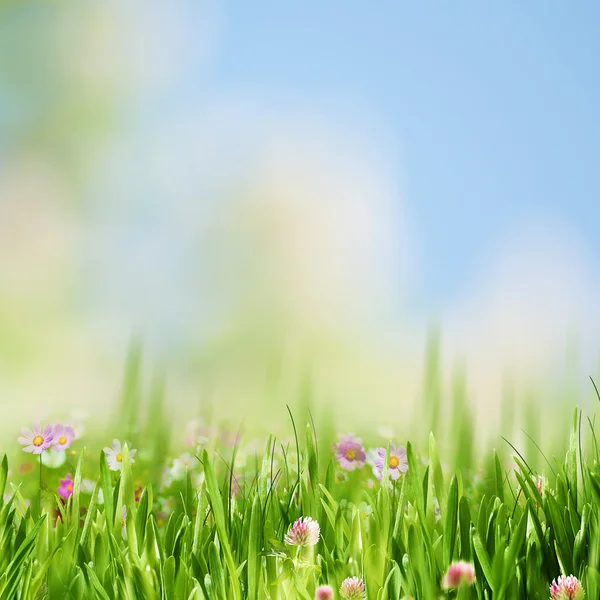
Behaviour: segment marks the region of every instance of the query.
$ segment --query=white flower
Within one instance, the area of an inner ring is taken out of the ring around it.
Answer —
[[[114,439],[111,448],[105,446],[104,450],[109,468],[114,471],[122,471],[122,460],[123,460],[121,443],[118,439]],[[135,462],[134,458],[137,453],[136,449],[129,449],[130,464]]]
[[[437,524],[441,519],[441,511],[438,499],[434,495],[433,500],[434,510],[435,520]]]
[[[197,463],[197,459],[186,452],[178,458],[174,459],[173,466],[170,471],[171,477],[176,480],[181,480],[185,478],[187,472],[193,470]]]
[[[204,436],[201,435],[196,438],[196,442],[195,453],[198,455],[200,455],[204,446],[210,441],[208,437]]]
[[[373,467],[375,466],[375,462],[379,459],[378,448],[372,448],[366,451],[366,460],[367,464]]]
[[[66,461],[66,453],[64,450],[55,452],[48,450],[41,453],[41,460],[43,465],[49,468],[54,469],[61,467]]]
[[[191,482],[193,487],[198,488],[202,486],[204,482],[205,478],[204,472],[192,472],[190,478],[191,478]]]
[[[165,465],[162,470],[161,483],[161,487],[164,489],[168,488],[172,484],[173,480],[171,473],[171,469],[166,465]]]

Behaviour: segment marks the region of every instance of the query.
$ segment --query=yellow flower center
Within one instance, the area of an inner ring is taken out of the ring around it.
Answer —
[[[117,462],[122,462],[122,453],[117,453],[115,458]]]
[[[399,460],[398,457],[394,456],[391,456],[390,459],[389,464],[390,468],[397,468],[399,464]]]
[[[70,494],[73,490],[73,485],[71,484],[70,484],[67,486],[67,490]]]
[[[348,460],[353,460],[356,456],[356,451],[353,449],[351,448],[346,451],[345,455]]]
[[[58,439],[58,443],[61,445],[62,445],[66,444],[67,440],[68,439],[64,436],[62,436]]]
[[[44,438],[40,435],[36,435],[33,439],[33,445],[37,447],[41,446],[44,442]]]

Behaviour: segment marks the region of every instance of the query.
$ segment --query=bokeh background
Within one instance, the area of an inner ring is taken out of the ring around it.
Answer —
[[[545,416],[556,419],[559,402],[587,404],[593,396],[588,376],[599,371],[600,229],[600,137],[598,69],[600,5],[592,1],[546,4],[505,1],[500,3],[228,2],[119,0],[63,2],[4,0],[0,3],[0,392],[3,427],[13,428],[33,417],[78,410],[103,419],[118,400],[126,354],[134,339],[142,345],[146,381],[163,378],[171,412],[185,421],[203,401],[232,419],[287,420],[286,408],[310,382],[312,404],[341,420],[400,427],[417,422],[433,386],[444,396],[461,387],[481,432],[520,406],[523,398],[538,397]]]

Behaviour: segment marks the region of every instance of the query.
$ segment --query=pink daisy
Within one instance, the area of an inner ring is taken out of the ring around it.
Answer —
[[[68,425],[58,424],[54,426],[53,444],[52,449],[58,452],[69,448],[76,436],[73,428]]]
[[[363,467],[366,460],[366,454],[361,439],[354,436],[354,433],[341,437],[339,442],[333,446],[336,454],[336,459],[339,463],[342,469],[348,471],[352,471]]]
[[[24,428],[21,430],[22,435],[18,437],[18,442],[24,446],[23,451],[35,454],[40,454],[51,446],[54,440],[54,431],[52,426],[48,425],[42,430],[41,424],[35,423],[32,429]]]
[[[389,468],[389,475],[392,480],[396,480],[408,470],[408,461],[405,446],[400,446],[396,447],[393,443],[390,447]],[[373,472],[377,479],[382,480],[385,460],[387,452],[387,448],[379,448],[374,463]]]

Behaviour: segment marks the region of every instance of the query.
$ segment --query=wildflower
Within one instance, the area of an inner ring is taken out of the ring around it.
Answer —
[[[135,502],[139,502],[141,498],[141,496],[143,492],[143,488],[141,485],[137,485],[134,491],[134,498]]]
[[[376,460],[377,461],[379,457],[378,452],[378,448],[371,448],[366,451],[366,463],[372,467],[376,466],[375,465]]]
[[[58,493],[60,497],[66,500],[73,494],[73,482],[71,474],[67,474],[65,479],[60,479],[60,485],[58,489]]]
[[[402,474],[406,472],[408,468],[408,461],[406,453],[406,448],[403,446],[396,447],[393,443],[390,447],[389,468],[389,475],[392,480],[397,480],[400,476]],[[379,448],[377,451],[377,457],[374,464],[373,471],[374,474],[380,481],[383,477],[384,465],[387,453],[387,448]]]
[[[363,501],[359,504],[358,508],[359,512],[360,515],[363,520],[367,520],[372,516],[374,511],[372,506]]]
[[[444,589],[457,588],[462,584],[472,585],[475,580],[475,570],[473,564],[463,561],[459,561],[451,564],[448,569],[442,582],[442,586]]]
[[[550,590],[551,600],[581,600],[585,597],[585,592],[581,583],[575,576],[571,575],[567,576],[561,575],[551,583]]]
[[[235,430],[226,429],[221,432],[220,438],[223,444],[231,448],[235,447],[238,442],[239,438],[239,431]]]
[[[122,539],[126,541],[128,540],[126,525],[127,527],[127,507],[123,504],[122,511],[122,530],[121,528]]]
[[[162,469],[161,476],[161,486],[163,490],[170,487],[173,482],[173,478],[171,473],[171,469],[168,465],[164,465]]]
[[[75,432],[73,428],[67,425],[59,424],[54,426],[54,434],[52,446],[52,451],[59,452],[65,450],[70,447],[71,444],[75,438]]]
[[[285,543],[289,545],[301,547],[316,545],[319,539],[320,533],[320,528],[318,522],[309,517],[301,517],[293,524],[285,537]]]
[[[31,463],[23,463],[19,465],[19,472],[22,474],[26,474],[30,473],[35,469],[35,465]]]
[[[190,447],[193,446],[197,438],[200,434],[202,427],[201,421],[198,419],[193,419],[187,423],[186,428],[186,432],[185,445]]]
[[[49,424],[42,430],[41,424],[35,423],[32,429],[24,428],[21,430],[22,435],[18,437],[18,442],[24,446],[23,451],[35,454],[40,454],[51,446],[53,442],[53,427]]]
[[[544,490],[547,484],[546,480],[545,479],[542,475],[539,475],[533,479],[537,489],[541,497],[543,497]]]
[[[205,479],[205,475],[204,472],[193,472],[190,477],[192,485],[195,488],[200,488],[203,484]]]
[[[196,438],[195,445],[195,451],[196,455],[200,455],[204,446],[209,442],[209,438],[201,435]]]
[[[85,430],[85,426],[83,421],[69,421],[71,422],[64,424],[69,427],[73,430],[74,434],[74,439],[76,440],[81,439],[82,435]]]
[[[366,454],[362,445],[362,439],[354,437],[354,433],[340,437],[340,441],[333,447],[336,453],[336,459],[339,463],[341,468],[347,471],[351,471],[364,466],[366,459]]]
[[[321,585],[316,589],[315,596],[315,600],[333,600],[334,596],[334,592],[333,588],[328,585]]]
[[[438,499],[434,495],[433,499],[434,513],[436,523],[438,523],[441,519],[441,511]]]
[[[81,482],[80,487],[80,491],[85,494],[90,495],[92,494],[95,487],[95,483],[93,480],[87,479],[82,479]]]
[[[246,465],[247,461],[247,455],[244,451],[240,450],[238,450],[235,455],[234,466],[234,470],[239,471],[243,469]]]
[[[69,421],[66,424],[73,429],[75,436],[76,440],[81,438],[85,429],[85,422],[88,418],[88,413],[84,411],[76,410],[71,413]]]
[[[58,451],[54,452],[50,450],[46,450],[41,455],[41,461],[43,465],[49,468],[54,469],[61,467],[66,461],[66,451]]]
[[[186,452],[177,458],[173,462],[173,466],[170,471],[171,478],[175,480],[181,480],[185,478],[187,472],[192,470],[197,464],[197,459]]]
[[[358,513],[362,521],[364,530],[368,531],[370,527],[370,522],[374,512],[373,507],[365,502],[361,502],[358,506]]]
[[[122,471],[122,461],[123,459],[121,442],[117,439],[114,439],[111,448],[105,446],[104,450],[109,468],[114,471]],[[134,458],[137,453],[136,449],[129,450],[130,464],[135,462]]]
[[[365,586],[363,580],[357,577],[350,577],[343,580],[340,590],[340,596],[346,600],[363,600],[365,597]]]

